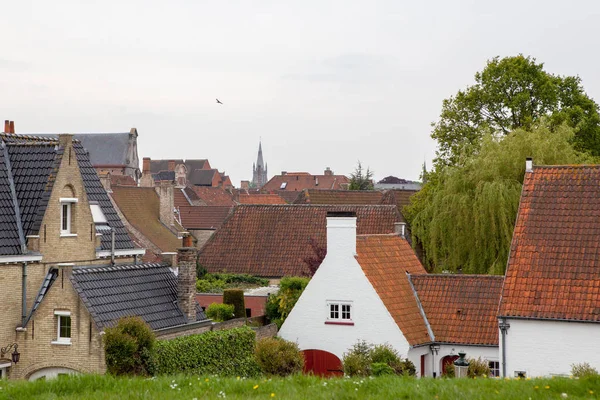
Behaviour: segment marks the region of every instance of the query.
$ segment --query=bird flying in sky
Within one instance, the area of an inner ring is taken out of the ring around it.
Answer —
[[[217,97],[216,102],[219,104],[223,104]]]

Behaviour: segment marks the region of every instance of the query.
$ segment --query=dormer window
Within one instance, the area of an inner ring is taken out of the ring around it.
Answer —
[[[60,232],[61,236],[75,236],[73,229],[73,213],[74,204],[78,203],[78,198],[60,198],[60,206],[61,210],[60,223]]]
[[[353,318],[353,307],[351,301],[328,301],[327,304],[328,314],[326,319],[325,324],[348,325],[354,325]]]
[[[283,182],[282,184],[281,182],[280,189],[284,190],[282,189],[286,189],[287,183],[288,182]]]
[[[90,202],[90,206],[93,220],[95,225],[108,225],[107,219],[106,218],[102,210],[100,205],[96,202]]]

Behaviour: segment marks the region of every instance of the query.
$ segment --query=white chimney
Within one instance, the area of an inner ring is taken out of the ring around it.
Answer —
[[[394,223],[394,230],[397,235],[404,239],[406,238],[406,223],[404,222],[398,222]]]
[[[357,220],[355,212],[327,212],[327,256],[341,256],[354,257],[356,254],[356,232]]]
[[[533,172],[533,161],[531,157],[527,157],[526,160],[526,172]]]

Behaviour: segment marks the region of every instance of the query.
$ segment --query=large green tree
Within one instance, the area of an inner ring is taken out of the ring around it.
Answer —
[[[517,129],[532,130],[543,120],[548,122],[549,129],[553,130],[564,123],[574,129],[572,141],[576,149],[589,152],[596,156],[600,155],[600,118],[598,105],[584,91],[579,77],[553,75],[545,71],[543,63],[536,63],[535,58],[520,56],[501,58],[497,57],[489,61],[483,71],[475,74],[475,84],[460,91],[454,96],[444,100],[439,120],[433,124],[432,136],[439,143],[436,165],[460,165],[472,154],[478,151],[484,136],[502,137]]]
[[[404,214],[410,224],[413,238],[424,247],[426,268],[431,271],[457,271],[460,267],[464,273],[484,273],[503,274],[506,265],[524,177],[526,157],[533,157],[535,165],[543,165],[594,162],[591,155],[576,151],[572,144],[576,130],[564,124],[554,128],[550,122],[543,122],[531,131],[520,129],[505,135],[502,140],[489,134],[482,135],[480,148],[476,153],[466,157],[461,165],[441,167],[429,175],[427,183],[421,191],[411,198],[411,204],[404,209]]]

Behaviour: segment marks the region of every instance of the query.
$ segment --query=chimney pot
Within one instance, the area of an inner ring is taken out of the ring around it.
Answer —
[[[144,157],[143,160],[143,168],[142,172],[145,174],[151,173],[150,172],[150,168],[151,158],[147,157]]]
[[[15,121],[10,121],[9,124],[9,132],[13,134],[15,133],[14,122]]]
[[[329,168],[331,167],[326,167],[325,172],[324,170],[324,175],[330,176],[333,175],[333,171]]]
[[[185,248],[189,248],[193,247],[193,243],[192,236],[188,233],[187,232],[183,234],[182,243],[183,247]]]
[[[531,157],[527,157],[526,160],[526,172],[533,172],[533,161]]]
[[[282,170],[281,175],[286,175],[287,173],[287,171],[283,171]]]
[[[2,132],[6,133],[10,133],[10,122],[9,120],[5,120],[4,125],[4,131]]]

